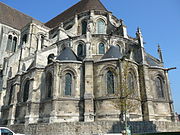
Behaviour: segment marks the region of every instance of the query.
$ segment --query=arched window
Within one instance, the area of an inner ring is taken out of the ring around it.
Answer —
[[[22,41],[23,45],[25,43],[27,43],[27,34],[24,34],[23,39],[22,37]]]
[[[136,89],[135,88],[134,84],[135,86],[134,82],[135,84],[134,80],[135,81],[134,79],[134,75],[130,72],[129,71],[127,78],[128,76],[127,81],[128,79],[128,89],[132,91],[132,90]]]
[[[100,18],[97,22],[97,34],[105,34],[106,33],[105,29],[106,31],[105,21],[101,19]]]
[[[17,41],[17,37],[14,37],[13,40],[11,51],[14,52],[16,51]]]
[[[48,64],[52,63],[55,56],[53,55],[55,54],[50,54],[48,57]]]
[[[13,90],[13,86],[12,85],[10,89],[9,96],[8,105],[12,104],[11,103]]]
[[[9,35],[8,38],[6,50],[9,51],[11,51],[12,39],[12,35]]]
[[[27,80],[25,83],[23,91],[23,102],[26,102],[27,101],[29,96],[29,92],[30,80]]]
[[[81,43],[78,45],[77,52],[78,57],[84,57],[86,54],[86,49],[84,44]]]
[[[51,73],[48,73],[46,77],[46,98],[51,98],[52,96],[53,82],[53,78]]]
[[[72,75],[69,73],[68,72],[65,76],[65,96],[71,96],[72,94]]]
[[[87,28],[87,21],[85,20],[84,19],[81,23],[82,27],[81,25],[82,29],[82,34],[86,34]]]
[[[105,45],[102,43],[100,43],[99,46],[99,54],[105,54]]]
[[[156,90],[158,98],[164,98],[163,86],[163,82],[162,78],[158,77],[155,79]]]
[[[106,79],[107,89],[107,93],[110,94],[114,94],[114,76],[112,72],[110,71],[108,71],[106,75]]]

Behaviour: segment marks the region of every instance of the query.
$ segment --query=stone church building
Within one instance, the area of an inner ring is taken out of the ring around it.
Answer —
[[[8,125],[19,124],[46,123],[69,122],[77,122],[79,121],[90,122],[107,120],[112,121],[118,121],[121,111],[113,106],[112,101],[117,99],[118,90],[123,91],[122,87],[124,84],[124,70],[128,71],[126,82],[128,87],[134,89],[139,99],[133,98],[128,100],[137,104],[136,109],[128,112],[128,120],[133,121],[173,121],[174,117],[174,112],[168,76],[168,69],[164,68],[162,55],[160,47],[158,49],[159,58],[156,58],[147,53],[144,48],[143,36],[139,27],[134,38],[128,35],[127,28],[122,19],[116,18],[111,12],[107,10],[99,0],[80,0],[79,2],[47,22],[43,23],[12,8],[0,2],[0,94],[1,116],[1,124]]]

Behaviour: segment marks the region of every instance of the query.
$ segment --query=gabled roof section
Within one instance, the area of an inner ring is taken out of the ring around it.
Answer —
[[[147,62],[147,64],[149,64],[150,66],[163,67],[163,63],[159,61],[159,60],[147,53],[146,54],[145,58]]]
[[[107,10],[104,6],[100,1],[101,0],[81,0],[81,1],[74,5],[68,9],[66,10],[62,13],[46,23],[45,22],[45,26],[50,27],[48,28],[53,28],[60,24],[60,23],[65,21],[66,20],[70,18],[76,14],[86,11],[91,10],[100,10],[107,11]]]
[[[122,54],[120,52],[119,48],[116,46],[111,46],[109,49],[104,55],[101,59],[102,59],[105,60],[103,59],[117,58],[122,58]]]
[[[34,20],[38,22],[40,22],[31,17],[22,13],[21,12],[16,10],[16,9],[10,7],[1,2],[0,3],[0,23],[5,24],[9,26],[19,30],[21,29],[29,23],[33,21],[31,20]]]
[[[63,61],[69,61],[67,60],[74,61],[78,61],[76,54],[68,47],[65,47],[60,54],[56,59],[56,60]]]

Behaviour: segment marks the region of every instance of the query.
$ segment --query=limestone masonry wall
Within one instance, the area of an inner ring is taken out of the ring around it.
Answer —
[[[10,128],[17,133],[24,133],[27,135],[52,135],[50,134],[57,135],[95,135],[105,133],[117,133],[121,131],[123,127],[123,125],[118,122],[102,121],[98,121],[100,122],[81,122],[63,123],[45,124],[41,124],[21,125],[15,125],[8,127]],[[151,121],[147,122],[129,122],[129,124],[131,127],[132,132],[135,133],[164,132],[180,132],[180,122],[160,122]]]

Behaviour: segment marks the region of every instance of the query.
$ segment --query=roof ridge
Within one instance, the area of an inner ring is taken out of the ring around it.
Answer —
[[[22,14],[29,17],[42,23],[44,23],[40,21],[31,16],[24,13],[8,5],[2,2],[0,2],[1,3],[6,6],[20,13],[21,14]]]
[[[100,0],[80,0],[79,2],[73,5],[69,8],[64,11],[47,22],[44,24],[48,27],[53,28],[60,24],[60,22],[65,22],[63,21],[67,20],[72,17],[76,14],[90,10],[103,10],[108,11],[105,7],[101,2]]]
[[[2,2],[0,2],[0,8],[4,10],[5,13],[7,12],[8,16],[10,16],[17,15],[13,18],[15,19],[11,18],[8,18],[6,15],[6,13],[4,16],[3,12],[0,16],[0,21],[1,21],[0,23],[8,25],[12,27],[20,30],[21,29],[29,23],[33,21],[33,20],[38,22],[39,23],[44,24],[44,23],[34,18],[33,17],[26,14],[10,6],[9,6],[6,4]],[[22,19],[23,18],[24,18],[23,21],[25,22],[22,22],[19,24],[14,23],[18,20],[19,23],[19,20],[15,17],[18,17]],[[12,20],[14,21],[9,21],[11,20],[14,19]]]
[[[153,56],[150,54],[146,52],[146,56],[148,56],[157,62],[160,62],[160,60],[154,56]]]

